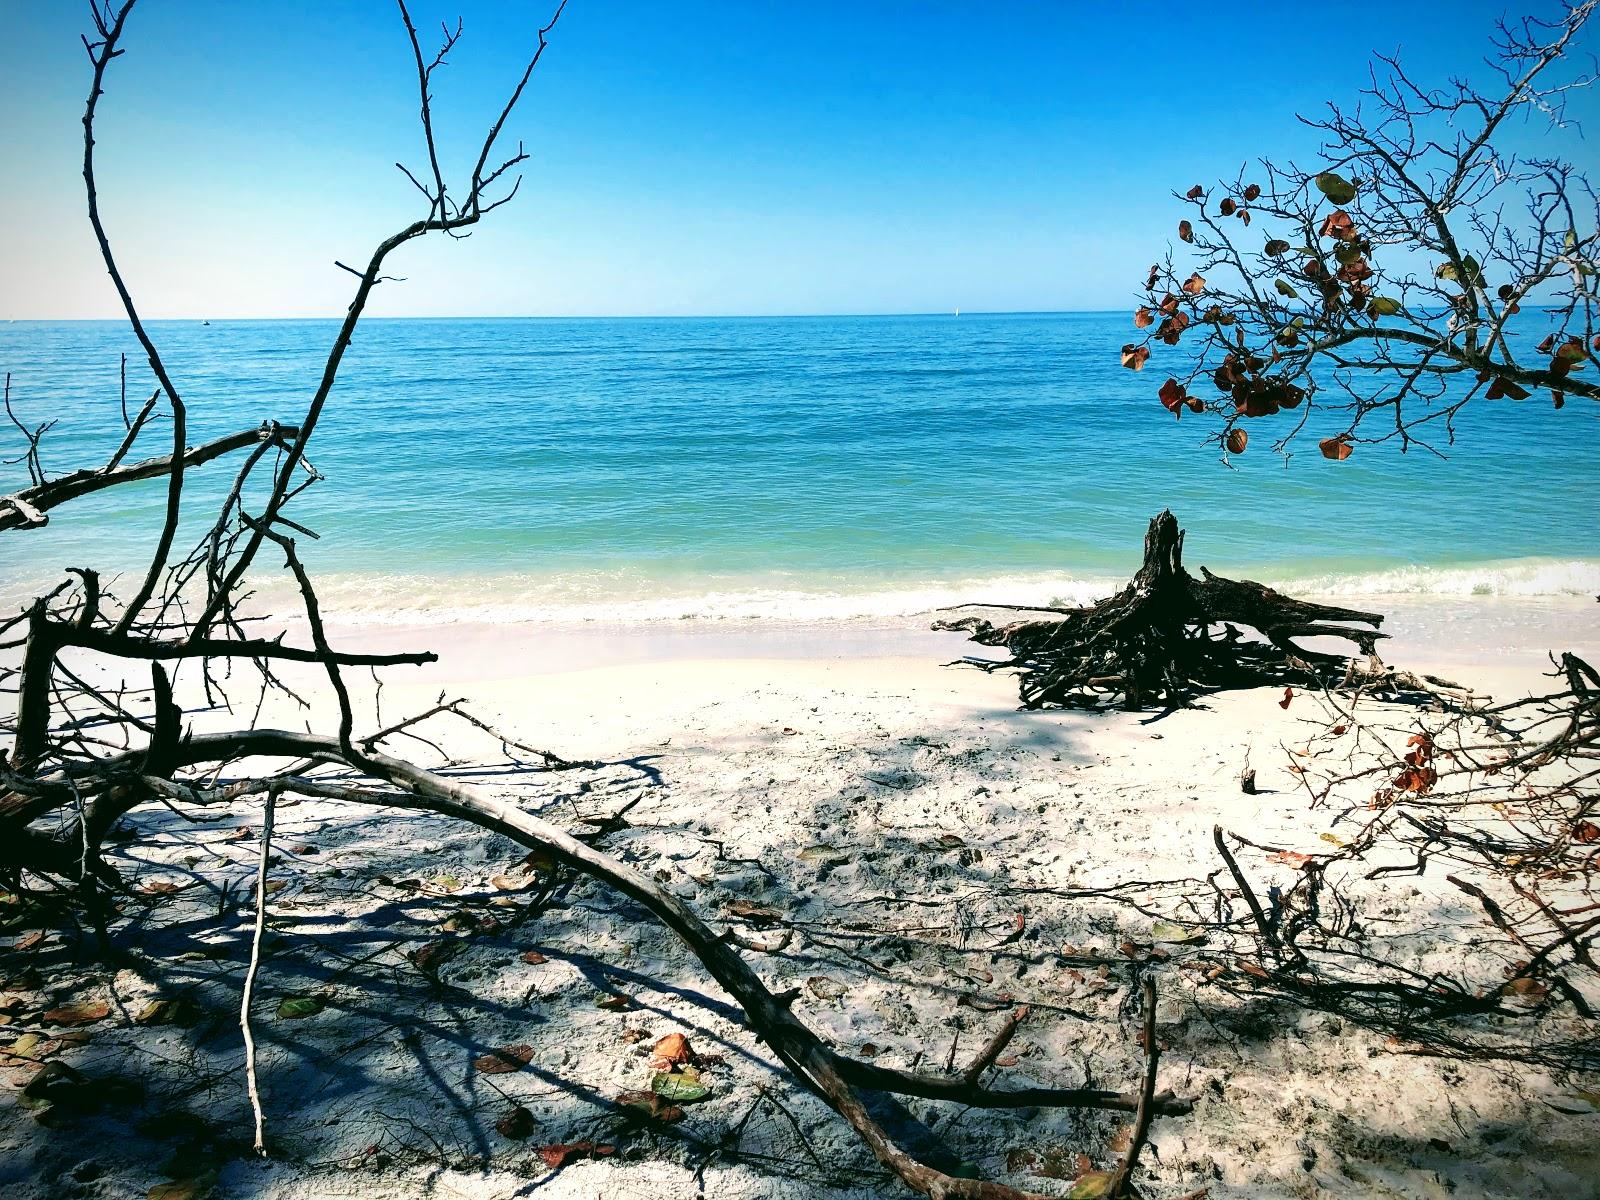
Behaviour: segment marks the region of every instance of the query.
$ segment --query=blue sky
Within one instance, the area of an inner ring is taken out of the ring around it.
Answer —
[[[1464,1],[1345,6],[966,3],[571,2],[513,128],[532,154],[521,196],[464,244],[441,239],[403,249],[393,268],[409,282],[380,289],[375,315],[627,315],[1100,309],[1124,307],[1180,215],[1168,191],[1226,174],[1252,156],[1303,154],[1310,147],[1293,114],[1355,95],[1370,49],[1400,50],[1420,77],[1477,71],[1499,5]],[[342,312],[352,282],[331,260],[362,261],[378,239],[415,216],[417,197],[392,164],[421,161],[409,51],[394,5],[385,0],[255,3],[141,0],[101,106],[101,206],[136,296],[149,317],[314,317]],[[0,319],[118,316],[83,214],[80,118],[89,71],[78,39],[88,8],[61,0],[1,0],[0,82],[6,115],[0,134]],[[435,88],[444,144],[464,149],[484,126],[547,6],[482,0],[414,0],[424,33],[461,14],[467,32]]]

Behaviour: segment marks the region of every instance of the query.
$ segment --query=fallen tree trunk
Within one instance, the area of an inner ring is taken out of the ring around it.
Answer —
[[[1000,625],[977,615],[936,621],[933,629],[966,632],[974,642],[1010,650],[1009,660],[965,659],[987,670],[1017,669],[1024,707],[1171,709],[1190,705],[1201,695],[1227,688],[1282,684],[1323,684],[1350,673],[1355,665],[1347,655],[1304,648],[1298,639],[1335,636],[1354,643],[1362,653],[1374,659],[1382,614],[1301,601],[1257,582],[1219,577],[1202,567],[1197,579],[1181,564],[1184,534],[1170,510],[1153,518],[1145,537],[1143,564],[1128,585],[1112,597],[1085,608],[966,605],[1030,613],[1029,617]],[[1246,639],[1240,627],[1256,631],[1261,639]]]

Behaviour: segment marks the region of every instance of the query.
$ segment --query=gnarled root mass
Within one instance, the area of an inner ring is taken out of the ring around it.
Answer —
[[[1325,685],[1357,671],[1370,683],[1382,665],[1358,664],[1348,656],[1304,648],[1299,639],[1330,636],[1352,642],[1375,663],[1382,614],[1300,601],[1253,581],[1227,579],[1202,568],[1198,579],[1181,564],[1184,534],[1169,510],[1153,518],[1145,538],[1143,564],[1128,585],[1112,597],[1085,608],[979,605],[1032,614],[1024,619],[998,625],[978,615],[934,622],[934,629],[965,632],[980,645],[1005,647],[1012,656],[1006,660],[966,659],[988,670],[1017,669],[1024,707],[1167,709],[1187,706],[1202,694],[1223,689],[1271,684]],[[1247,639],[1240,628],[1255,630],[1264,640]]]

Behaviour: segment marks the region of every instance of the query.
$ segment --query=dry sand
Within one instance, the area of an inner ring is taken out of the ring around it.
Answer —
[[[433,645],[445,659],[383,689],[383,719],[458,693],[515,735],[568,757],[605,760],[598,771],[472,771],[549,819],[579,827],[631,806],[606,846],[751,942],[778,946],[783,927],[763,924],[759,907],[776,909],[795,933],[780,950],[749,955],[771,988],[801,987],[797,1013],[842,1049],[900,1066],[963,1063],[1021,1001],[1033,1009],[997,1076],[1005,1084],[1135,1086],[1137,1005],[1122,969],[1096,970],[1128,938],[1148,946],[1156,916],[1179,916],[1215,867],[1214,822],[1284,846],[1315,849],[1328,827],[1287,769],[1323,717],[1309,697],[1280,709],[1280,692],[1239,692],[1163,719],[1018,712],[1008,676],[940,665],[967,647],[910,625],[799,629],[765,624],[737,630],[389,629],[369,632],[386,644]],[[249,1129],[236,1007],[253,906],[254,804],[198,825],[162,808],[137,817],[156,837],[124,847],[118,866],[140,882],[183,885],[137,913],[139,959],[118,974],[69,969],[66,948],[49,940],[29,952],[54,1000],[106,997],[114,1012],[62,1057],[84,1073],[137,1080],[139,1098],[47,1128],[0,1090],[0,1190],[9,1197],[124,1197],[219,1169],[218,1196],[315,1197],[860,1197],[901,1195],[835,1116],[779,1069],[698,964],[633,906],[580,880],[524,924],[467,937],[444,931],[515,913],[516,895],[495,886],[523,856],[508,841],[432,819],[303,801],[281,810],[271,929],[256,1017],[272,1158],[233,1155]],[[1197,1101],[1192,1116],[1158,1120],[1148,1156],[1152,1196],[1271,1197],[1600,1196],[1600,1115],[1563,1113],[1549,1103],[1573,1084],[1543,1073],[1422,1055],[1335,1015],[1268,1010],[1201,982],[1195,971],[1161,970],[1162,1085]],[[1112,1165],[1127,1118],[1090,1113],[982,1112],[911,1100],[878,1111],[907,1144],[943,1164],[1064,1196],[1080,1164]],[[1501,695],[1538,686],[1539,647],[1548,642],[1592,653],[1598,642],[1592,604],[1462,604],[1457,619],[1413,622],[1390,660],[1452,672]],[[631,1129],[611,1101],[650,1082],[649,1046],[674,1030],[689,1034],[712,1094],[666,1130]],[[1433,930],[1429,955],[1468,956],[1482,917],[1452,905],[1429,877],[1375,882],[1372,900]],[[191,1026],[136,1027],[130,1018],[155,996],[192,998],[199,1020]],[[535,1148],[585,1138],[617,1147],[617,1155],[549,1171]],[[523,1070],[489,1075],[473,1065],[489,1049],[521,1043],[532,1050]],[[460,944],[431,981],[405,954],[444,937]],[[482,764],[501,758],[491,739],[452,732],[445,749]],[[507,1139],[495,1124],[516,1103],[533,1117],[527,1139]],[[274,1017],[280,1001],[312,995],[324,1008],[303,1020]],[[1237,776],[1248,754],[1264,792],[1242,795]],[[1066,894],[1131,881],[1159,883],[1096,897]]]

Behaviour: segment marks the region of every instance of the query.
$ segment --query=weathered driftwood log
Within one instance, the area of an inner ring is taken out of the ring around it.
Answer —
[[[934,629],[966,632],[977,644],[1006,647],[1012,656],[1006,660],[966,659],[988,670],[1012,668],[1019,672],[1021,699],[1025,707],[1126,708],[1181,708],[1205,693],[1232,687],[1325,682],[1345,674],[1353,664],[1346,655],[1304,648],[1298,639],[1333,636],[1353,642],[1365,655],[1374,656],[1381,614],[1301,601],[1256,582],[1218,577],[1202,567],[1197,579],[1181,564],[1184,534],[1169,510],[1152,519],[1145,539],[1143,564],[1130,583],[1115,595],[1086,608],[968,605],[1030,613],[1027,618],[999,625],[977,615],[934,622]],[[1247,638],[1240,628],[1255,630],[1264,640]]]

